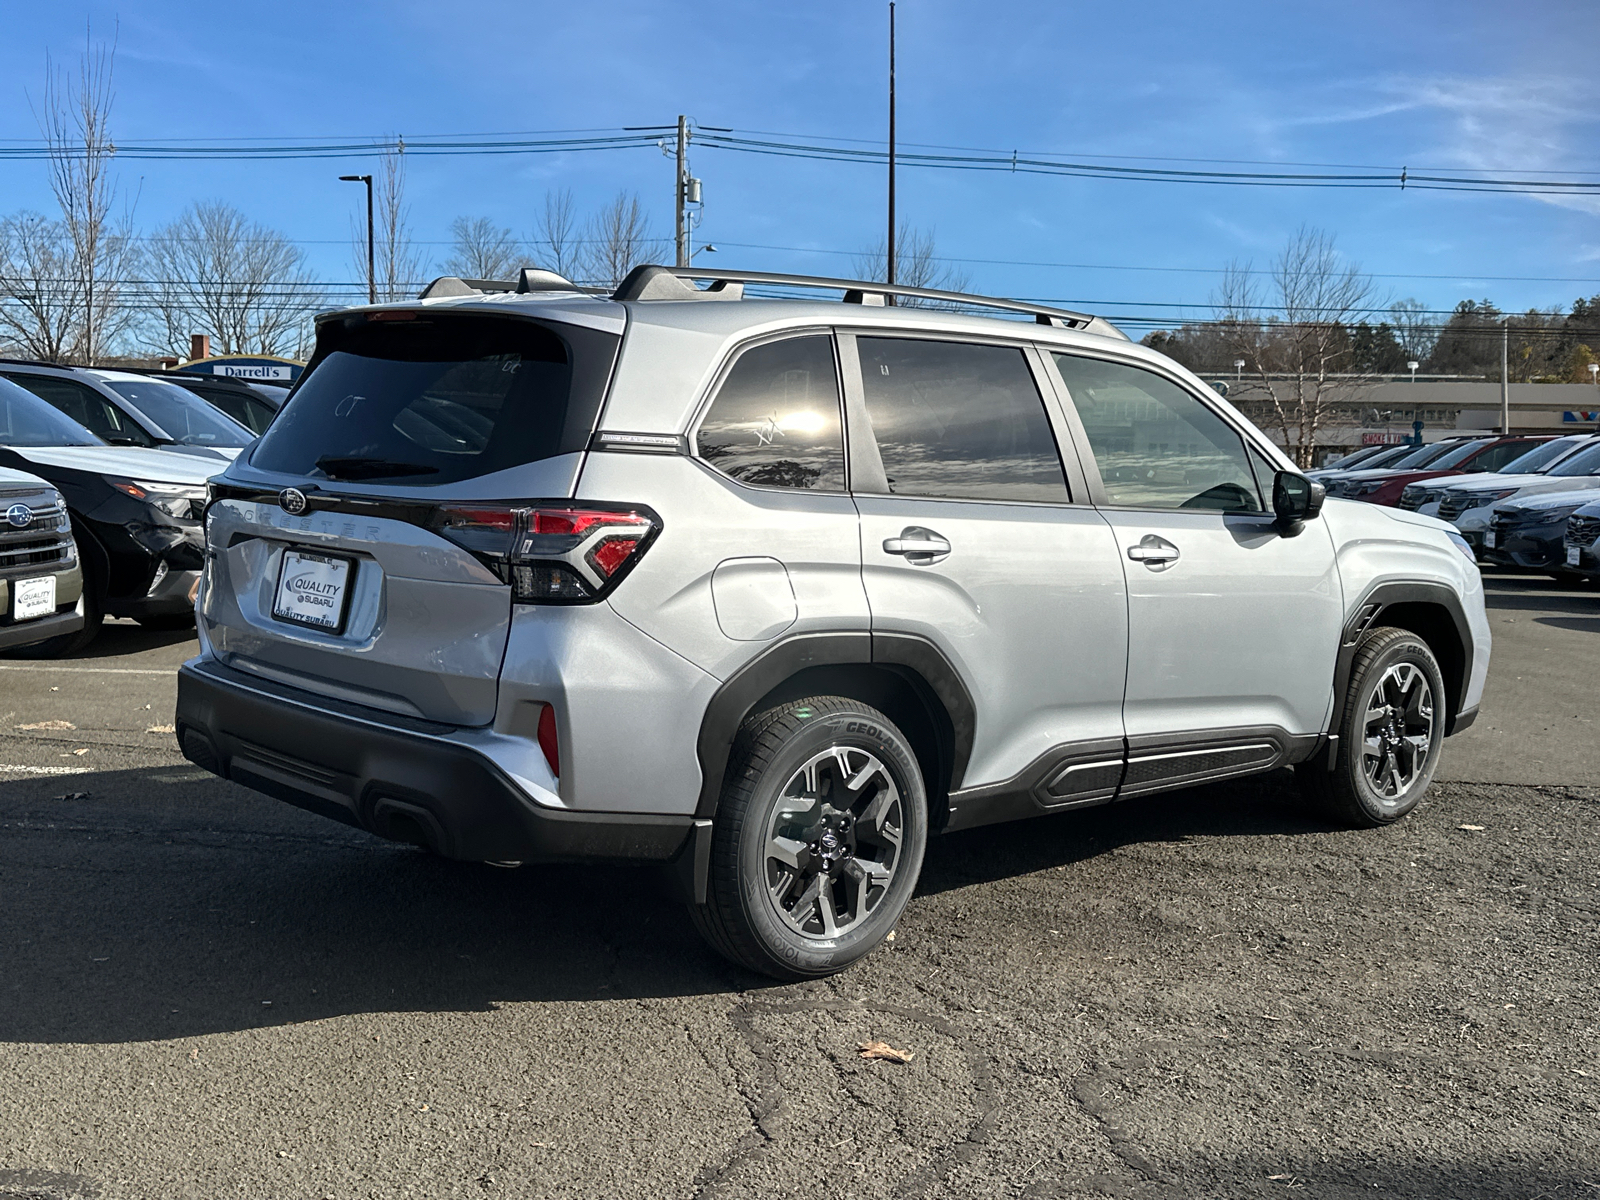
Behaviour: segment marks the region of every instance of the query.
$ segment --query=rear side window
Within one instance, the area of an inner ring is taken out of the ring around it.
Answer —
[[[751,485],[825,491],[844,491],[845,477],[839,390],[832,337],[815,334],[758,345],[741,354],[725,378],[696,434],[697,453],[709,464],[730,477]]]
[[[891,494],[912,496],[1066,503],[1070,495],[1049,422],[1022,349],[927,340],[857,337],[865,402]]]
[[[315,358],[293,395],[251,453],[251,465],[270,471],[335,480],[382,480],[425,486],[473,478],[584,449],[592,433],[620,339],[614,335],[581,327],[465,314],[428,314],[402,320],[371,320],[359,315],[322,325]]]
[[[155,445],[155,439],[113,403],[89,387],[70,380],[41,375],[17,374],[9,378],[41,398],[105,441],[114,444],[148,447]]]

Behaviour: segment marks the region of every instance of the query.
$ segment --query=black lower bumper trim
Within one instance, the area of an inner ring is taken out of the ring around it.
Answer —
[[[581,812],[543,807],[531,801],[495,763],[473,749],[419,730],[391,724],[388,714],[373,712],[371,719],[327,710],[314,695],[260,681],[216,662],[194,661],[180,668],[175,728],[184,756],[209,771],[298,806],[396,840],[418,842],[445,856],[469,861],[522,862],[625,860],[665,862],[682,850],[694,824],[691,816]]]
[[[1446,736],[1453,736],[1466,730],[1475,722],[1479,714],[1479,706],[1475,706],[1457,713],[1449,723]]]
[[[82,629],[84,621],[83,615],[75,607],[52,615],[0,626],[0,649],[27,646],[59,636],[70,634]]]

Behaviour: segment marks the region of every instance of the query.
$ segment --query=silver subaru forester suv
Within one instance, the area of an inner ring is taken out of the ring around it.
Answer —
[[[530,269],[515,285],[441,278],[418,299],[324,315],[311,365],[270,430],[212,483],[199,617],[201,653],[180,672],[176,733],[184,755],[211,772],[335,819],[454,858],[504,864],[583,860],[655,860],[715,949],[754,970],[793,980],[840,971],[885,938],[914,892],[928,836],[1292,766],[1325,810],[1349,825],[1381,826],[1411,811],[1433,778],[1444,738],[1475,718],[1490,656],[1482,586],[1469,549],[1438,519],[1323,497],[1265,437],[1196,377],[1097,318],[1026,304],[864,282],[642,266],[607,298]]]

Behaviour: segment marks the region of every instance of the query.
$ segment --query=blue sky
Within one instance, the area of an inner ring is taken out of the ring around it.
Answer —
[[[1568,172],[1600,181],[1600,5],[1592,0],[1493,2],[1051,3],[902,0],[899,9],[901,143],[1101,155]],[[325,2],[229,3],[0,0],[0,139],[32,139],[46,52],[73,62],[91,21],[96,38],[117,36],[115,132],[118,140],[407,136],[658,125],[685,111],[704,125],[839,138],[883,139],[886,5],[872,2],[742,3]],[[1469,295],[1523,310],[1600,292],[1600,199],[1419,192],[1217,187],[904,169],[900,177],[901,213],[971,276],[974,291],[1051,298],[1114,313],[1204,306],[1225,261],[1250,257],[1260,267],[1300,224],[1321,226],[1391,294],[1444,308]],[[718,244],[717,266],[839,274],[883,230],[883,171],[875,167],[750,156],[702,147],[692,161],[708,201],[702,237]],[[671,229],[672,166],[655,148],[561,156],[407,159],[411,231],[441,261],[454,216],[485,216],[529,234],[546,189],[569,186],[586,209],[625,189],[639,193],[661,234]],[[198,199],[222,199],[302,243],[323,278],[353,279],[348,237],[360,190],[335,178],[365,167],[356,160],[271,163],[124,162],[119,182],[147,231]],[[51,206],[42,162],[0,161],[0,212]]]

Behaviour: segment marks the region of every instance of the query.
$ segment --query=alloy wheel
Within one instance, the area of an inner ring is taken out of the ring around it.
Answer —
[[[1401,662],[1388,667],[1372,692],[1363,721],[1364,737],[1362,755],[1363,770],[1369,786],[1384,800],[1394,800],[1404,795],[1425,769],[1433,741],[1435,718],[1433,695],[1425,673],[1413,663]]]
[[[774,807],[765,845],[765,868],[769,897],[781,919],[793,930],[809,938],[834,938],[850,930],[871,914],[888,893],[900,862],[904,815],[901,792],[881,759],[858,747],[832,746],[809,758],[787,781]]]

